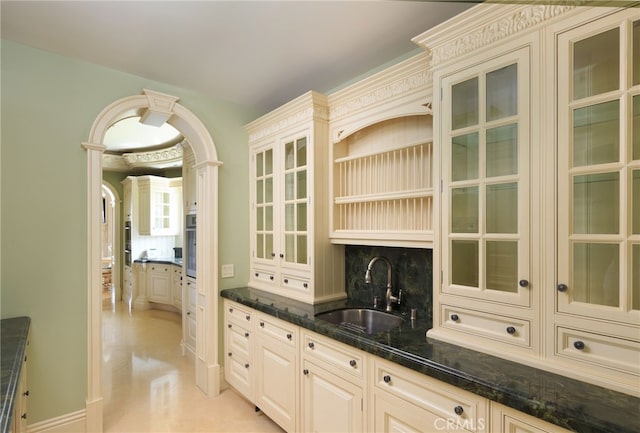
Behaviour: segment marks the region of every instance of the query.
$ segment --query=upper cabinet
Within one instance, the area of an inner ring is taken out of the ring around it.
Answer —
[[[437,97],[434,101],[434,177],[442,182],[435,196],[434,295],[434,324],[428,335],[638,396],[640,385],[640,279],[640,142],[635,136],[640,129],[640,9],[538,5],[482,5],[478,5],[413,39],[429,50]]]
[[[179,234],[181,229],[182,210],[182,178],[166,178],[154,176],[141,176],[137,178],[138,196],[138,229],[140,235],[163,236],[174,236]]]
[[[196,212],[197,201],[196,196],[196,181],[195,156],[190,145],[185,145],[183,152],[183,164],[182,168],[183,184],[184,214],[195,214]]]
[[[326,97],[316,92],[309,92],[245,126],[249,134],[251,187],[250,191],[251,257],[250,285],[305,302],[314,303],[344,297],[344,257],[342,248],[330,244],[328,234],[328,213],[325,206],[328,201],[327,165],[328,155],[328,111]]]
[[[329,96],[331,141],[329,166],[330,172],[330,235],[333,243],[423,247],[431,247],[433,239],[432,218],[433,196],[432,173],[432,160],[431,75],[428,71],[427,54],[420,54],[337,92]]]

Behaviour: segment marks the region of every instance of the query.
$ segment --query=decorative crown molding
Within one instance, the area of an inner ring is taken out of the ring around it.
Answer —
[[[532,5],[521,9],[505,17],[501,17],[498,21],[491,22],[478,29],[462,35],[442,45],[432,49],[432,66],[435,66],[491,44],[550,20],[575,8],[575,6],[561,5]]]
[[[329,118],[329,109],[325,106],[314,103],[312,106],[295,112],[282,119],[257,130],[249,134],[249,141],[252,142],[276,133],[281,130],[287,129],[291,126],[307,121],[314,120],[319,120],[327,122]]]
[[[131,153],[127,153],[120,155],[103,154],[102,160],[103,164],[103,168],[112,170],[125,171],[134,168],[145,167],[158,169],[177,166],[182,164],[183,152],[182,142],[169,148],[161,149],[152,151]]]

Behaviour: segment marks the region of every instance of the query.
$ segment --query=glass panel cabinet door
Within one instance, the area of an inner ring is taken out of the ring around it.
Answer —
[[[443,162],[442,167],[443,189],[442,193],[443,255],[445,261],[442,291],[446,292],[527,307],[531,303],[529,275],[529,148],[530,144],[529,95],[529,48],[524,48],[515,52],[443,78],[443,113],[443,129],[445,140],[442,152]]]
[[[308,218],[307,211],[308,204],[307,193],[308,162],[307,157],[307,137],[303,136],[284,143],[284,198],[283,202],[284,210],[284,249],[283,258],[286,264],[300,264],[304,265],[308,264],[307,233]]]
[[[270,148],[255,154],[255,179],[254,192],[255,202],[254,206],[255,230],[255,258],[273,261],[275,256],[274,235],[274,220],[273,216],[274,200],[274,180],[273,149]]]
[[[558,37],[558,238],[557,303],[559,311],[591,317],[634,323],[640,318],[640,285],[639,279],[640,257],[640,93],[640,36],[637,22],[624,21],[613,28],[608,27],[599,32],[588,26],[568,31]]]

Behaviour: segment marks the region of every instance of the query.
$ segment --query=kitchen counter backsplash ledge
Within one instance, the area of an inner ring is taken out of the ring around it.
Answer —
[[[426,337],[426,332],[431,324],[430,320],[419,317],[415,320],[410,320],[408,313],[401,310],[397,312],[406,319],[399,328],[387,332],[371,335],[357,334],[316,318],[315,314],[343,307],[371,307],[349,299],[313,305],[300,302],[248,287],[222,290],[221,296],[317,333],[331,338],[437,379],[573,431],[584,433],[606,432],[635,433],[640,432],[640,399],[625,394],[517,363]]]

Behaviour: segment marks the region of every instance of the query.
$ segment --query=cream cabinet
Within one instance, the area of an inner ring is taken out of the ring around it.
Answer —
[[[491,402],[491,433],[510,433],[514,432],[521,433],[568,433],[569,431],[558,426],[531,416],[495,402]]]
[[[370,357],[371,377],[369,382],[373,389],[370,393],[370,419],[373,424],[370,430],[377,432],[429,432],[440,431],[451,432],[456,431],[485,432],[489,431],[489,400],[471,393],[376,357]]]
[[[298,388],[299,366],[298,356],[299,340],[299,327],[262,313],[256,313],[254,322],[255,330],[255,392],[255,403],[257,407],[285,430],[289,432],[299,431],[297,425],[299,409]]]
[[[188,353],[195,356],[197,328],[196,315],[197,301],[197,292],[196,279],[187,276],[186,281],[186,287],[185,291],[186,309],[183,310],[183,340]]]
[[[363,388],[365,380],[366,364],[366,354],[358,350],[322,336],[316,334],[303,331],[301,353],[302,351],[302,383],[301,387],[302,409],[302,431],[325,432],[342,432],[349,433],[366,431],[365,416],[366,412]]]
[[[331,245],[328,236],[328,213],[322,210],[328,199],[327,175],[328,135],[326,97],[315,92],[309,92],[247,125],[249,136],[250,156],[251,266],[249,286],[258,288],[309,303],[314,303],[345,297],[344,286],[344,261],[342,247]]]
[[[181,201],[182,178],[166,178],[154,176],[141,176],[137,178],[138,196],[138,214],[137,218],[139,235],[164,236],[174,236],[179,234],[181,227],[182,210]]]
[[[181,311],[182,309],[183,300],[182,267],[180,266],[171,266],[172,282],[171,286],[172,300],[172,304]]]
[[[10,430],[13,433],[20,433],[28,431],[28,412],[27,414],[28,398],[30,393],[27,384],[27,369],[28,357],[26,353],[29,347],[29,341],[27,338],[27,341],[25,353],[20,370],[20,376],[15,397],[11,423]]]
[[[640,153],[636,138],[640,107],[640,11],[636,9],[543,5],[479,5],[413,39],[431,51],[434,82],[443,96],[434,103],[436,177],[442,179],[440,193],[435,196],[438,232],[434,250],[434,328],[428,335],[637,396],[640,389],[640,222]]]
[[[183,193],[184,209],[185,213],[195,213],[197,204],[196,193],[196,170],[194,166],[195,164],[195,156],[190,145],[185,145],[183,152]]]
[[[226,300],[224,302],[225,344],[225,350],[226,354],[224,366],[225,380],[251,402],[255,402],[255,375],[253,363],[255,344],[253,333],[253,328],[252,315],[254,311],[242,305]]]
[[[146,282],[147,293],[147,297],[150,302],[155,302],[165,304],[172,304],[173,297],[172,290],[172,274],[171,270],[172,266],[164,264],[147,264],[146,272],[147,284]]]

